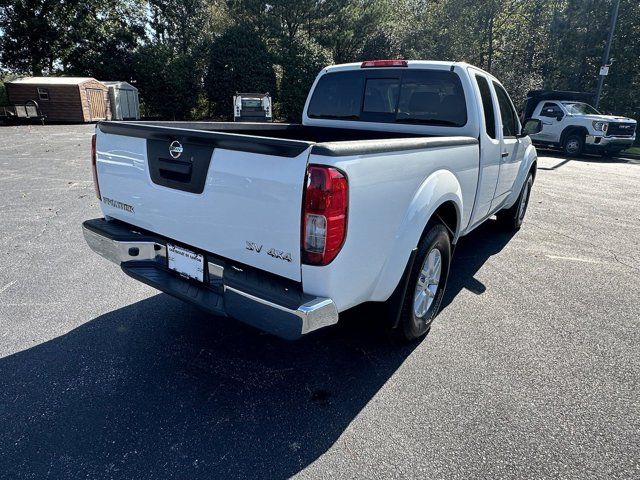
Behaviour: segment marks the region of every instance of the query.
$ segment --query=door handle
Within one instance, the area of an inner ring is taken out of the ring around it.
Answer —
[[[509,152],[503,152],[502,154],[501,152],[501,157],[504,158],[509,156]]]
[[[181,182],[190,182],[192,173],[192,165],[193,164],[174,160],[158,159],[157,165],[159,175],[163,178],[169,180]]]

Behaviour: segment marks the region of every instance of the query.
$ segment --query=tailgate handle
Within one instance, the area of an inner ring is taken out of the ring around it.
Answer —
[[[183,182],[187,182],[191,180],[192,166],[191,162],[182,162],[165,159],[158,159],[158,169],[160,176],[166,179]]]

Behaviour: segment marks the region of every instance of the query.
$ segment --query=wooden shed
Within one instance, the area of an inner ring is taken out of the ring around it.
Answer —
[[[90,122],[111,119],[111,112],[108,87],[93,78],[83,77],[28,77],[5,83],[10,104],[23,104],[31,99],[37,102],[47,121],[74,122]]]

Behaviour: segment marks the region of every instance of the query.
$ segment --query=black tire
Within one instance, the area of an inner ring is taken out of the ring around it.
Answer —
[[[578,157],[583,154],[585,140],[583,135],[575,133],[571,133],[565,138],[563,146],[563,150],[566,155],[570,157]]]
[[[511,231],[516,231],[520,229],[522,225],[527,209],[533,184],[533,176],[530,171],[525,181],[517,200],[512,207],[499,211],[496,215],[497,218],[502,227]]]
[[[427,334],[433,321],[440,309],[446,286],[451,260],[451,246],[450,239],[447,229],[442,223],[435,222],[430,224],[418,247],[414,263],[410,273],[409,279],[402,304],[398,328],[397,330],[402,339],[406,341],[412,341],[422,337]],[[430,258],[439,256],[440,260],[440,271],[436,291],[428,295],[432,300],[425,313],[420,316],[415,315],[418,308],[414,308],[414,303],[417,298],[416,291],[419,281],[424,285],[426,279],[422,272],[425,261]],[[437,254],[430,255],[433,250],[437,250]]]

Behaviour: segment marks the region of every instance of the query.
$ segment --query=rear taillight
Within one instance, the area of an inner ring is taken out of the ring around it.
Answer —
[[[348,192],[348,183],[345,175],[338,170],[331,167],[312,165],[308,167],[302,219],[302,237],[301,246],[303,263],[313,265],[327,265],[337,256],[345,240],[347,224]]]
[[[408,63],[406,60],[398,59],[386,59],[382,60],[371,60],[362,62],[361,68],[370,68],[391,67],[408,67]]]
[[[97,171],[96,145],[96,135],[93,133],[91,143],[91,161],[93,178],[95,191],[98,199],[101,200],[100,188],[99,187]]]

